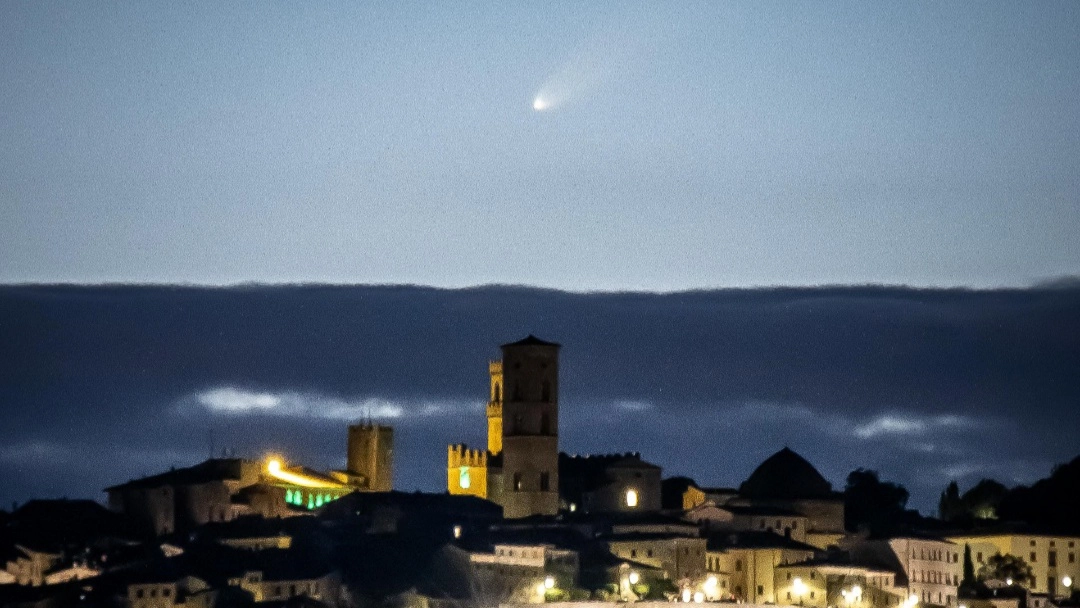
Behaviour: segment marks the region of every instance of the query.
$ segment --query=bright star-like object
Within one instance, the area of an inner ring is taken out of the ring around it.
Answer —
[[[537,96],[534,100],[532,106],[534,110],[538,111],[542,111],[550,107],[550,106],[541,96]]]

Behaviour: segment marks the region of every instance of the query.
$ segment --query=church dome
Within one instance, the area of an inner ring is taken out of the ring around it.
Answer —
[[[798,499],[833,498],[832,485],[805,459],[786,447],[764,461],[739,488],[739,494],[750,499]]]

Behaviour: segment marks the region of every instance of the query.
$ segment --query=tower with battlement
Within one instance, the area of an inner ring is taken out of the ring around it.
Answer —
[[[529,336],[520,341],[502,345],[502,360],[489,362],[490,391],[486,412],[488,437],[487,450],[476,450],[460,444],[448,446],[447,490],[452,494],[467,494],[490,500],[503,506],[505,517],[516,518],[539,514],[555,514],[559,507],[558,436],[558,354],[560,345]]]

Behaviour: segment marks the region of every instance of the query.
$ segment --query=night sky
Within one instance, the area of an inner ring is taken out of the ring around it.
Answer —
[[[253,282],[419,283],[450,288],[505,282],[575,290],[663,290],[717,287],[882,283],[924,286],[1025,286],[1080,270],[1080,4],[1073,2],[747,2],[330,2],[1,2],[0,10],[0,282]],[[552,106],[534,111],[537,98]]]
[[[646,2],[444,3],[0,2],[0,508],[32,497],[101,496],[100,488],[228,451],[252,457],[274,450],[313,467],[343,466],[346,423],[368,415],[397,428],[397,487],[440,490],[447,442],[483,443],[487,366],[500,344],[532,333],[564,344],[561,446],[568,452],[641,451],[645,458],[708,485],[737,485],[761,460],[786,445],[808,457],[838,489],[852,468],[871,467],[913,491],[912,504],[928,514],[948,480],[1030,482],[1080,451],[1080,54],[1080,2]]]

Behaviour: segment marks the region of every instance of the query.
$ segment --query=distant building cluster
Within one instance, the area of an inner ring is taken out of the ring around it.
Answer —
[[[107,488],[108,508],[91,501],[32,501],[0,517],[0,606],[110,606],[131,608],[325,606],[455,608],[547,603],[737,603],[825,608],[1054,608],[1076,602],[1072,581],[1080,579],[1080,533],[996,524],[988,527],[930,531],[916,527],[883,536],[845,528],[845,499],[807,460],[786,447],[768,458],[736,488],[705,488],[686,478],[663,479],[661,469],[634,452],[594,455],[569,455],[559,448],[559,345],[533,336],[502,346],[502,360],[490,361],[486,449],[451,444],[447,453],[446,493],[398,492],[392,488],[394,430],[371,422],[348,426],[345,469],[320,472],[274,457],[259,461],[236,458],[215,459]]]

